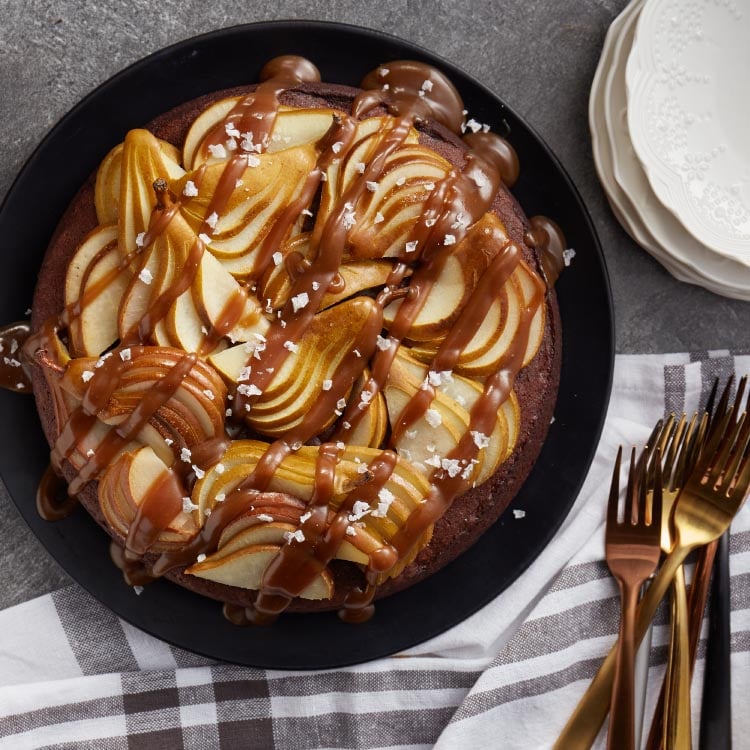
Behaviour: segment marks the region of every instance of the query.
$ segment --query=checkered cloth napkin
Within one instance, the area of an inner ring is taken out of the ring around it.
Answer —
[[[616,637],[619,613],[618,593],[604,561],[604,516],[610,472],[617,445],[643,443],[656,419],[665,413],[691,411],[703,404],[714,377],[750,371],[750,356],[715,352],[699,355],[618,356],[611,404],[597,456],[579,498],[556,538],[514,585],[475,615],[437,638],[397,655],[355,667],[323,672],[264,671],[216,663],[167,645],[127,625],[74,585],[0,613],[0,748],[185,749],[420,748],[550,748]],[[740,701],[750,694],[750,503],[734,521],[731,541],[733,725],[736,744],[750,736],[750,716]],[[668,633],[664,607],[657,618],[652,645],[648,705],[653,706],[665,667]],[[705,622],[694,682],[695,716],[699,707],[705,639]]]

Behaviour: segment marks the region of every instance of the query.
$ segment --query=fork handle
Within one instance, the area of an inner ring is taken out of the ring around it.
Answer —
[[[610,720],[607,745],[609,749],[634,750],[635,742],[634,679],[635,645],[635,617],[639,584],[635,585],[623,580],[618,580],[621,596],[621,617],[613,687],[610,705]]]
[[[672,624],[666,682],[664,725],[664,747],[668,750],[691,750],[692,744],[691,731],[690,684],[691,671],[688,628],[688,611],[684,570],[681,565],[676,572],[672,590]]]
[[[729,548],[729,531],[719,539],[712,588],[708,641],[706,655],[699,744],[700,750],[731,750],[732,744],[731,702],[730,605]]]
[[[714,541],[700,550],[690,591],[689,600],[689,643],[691,676],[694,669],[699,638],[704,615],[714,558],[718,542]],[[663,682],[646,745],[644,750],[658,750],[662,747],[663,733],[663,719],[665,694],[665,685]]]
[[[565,726],[554,747],[558,750],[588,750],[594,742],[608,711],[613,680],[617,647],[613,647]],[[641,600],[637,613],[635,633],[635,643],[639,645],[658,606],[668,589],[678,568],[692,548],[692,545],[682,545],[677,543],[670,554],[666,557],[662,566]]]

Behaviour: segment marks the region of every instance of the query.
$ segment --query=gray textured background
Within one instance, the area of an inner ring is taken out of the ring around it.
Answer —
[[[604,249],[612,281],[616,320],[617,351],[630,353],[660,352],[715,348],[750,348],[750,305],[729,300],[676,281],[627,237],[612,215],[596,177],[591,152],[587,118],[588,93],[608,25],[624,6],[625,0],[520,0],[456,3],[447,0],[368,3],[277,0],[268,4],[244,2],[138,1],[57,2],[0,0],[0,196],[4,196],[19,169],[48,129],[85,94],[130,63],[162,47],[194,35],[227,26],[263,20],[301,18],[347,22],[393,33],[441,54],[489,86],[540,133],[562,161],[578,187],[592,215]],[[62,586],[68,579],[27,530],[5,493],[0,491],[0,567],[5,574],[0,593],[0,607],[9,606]]]

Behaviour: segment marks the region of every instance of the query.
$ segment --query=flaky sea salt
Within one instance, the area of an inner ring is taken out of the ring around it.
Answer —
[[[425,415],[425,419],[431,427],[435,428],[442,424],[442,417],[439,411],[431,408],[426,411]]]

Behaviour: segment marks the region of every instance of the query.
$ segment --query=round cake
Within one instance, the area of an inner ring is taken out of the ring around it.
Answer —
[[[23,350],[32,362],[35,397],[51,453],[51,471],[39,494],[40,509],[51,517],[71,507],[55,496],[55,475],[113,538],[113,558],[133,586],[161,575],[221,602],[233,622],[267,622],[283,611],[339,610],[351,622],[371,616],[373,600],[419,582],[467,549],[501,515],[533,467],[552,417],[559,379],[561,332],[553,285],[564,245],[552,222],[537,216],[531,223],[509,191],[519,171],[514,151],[506,141],[466,117],[459,94],[439,70],[406,60],[382,65],[363,80],[361,89],[322,83],[312,62],[286,55],[266,65],[259,84],[218,92],[187,103],[128,133],[79,192],[62,218],[46,254],[33,302],[32,335]]]

